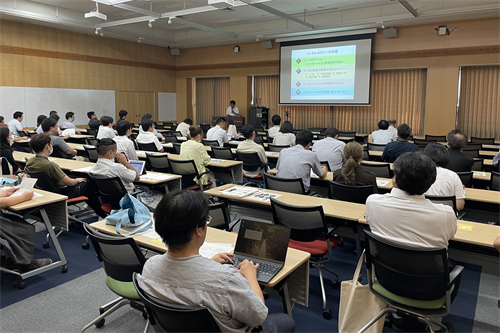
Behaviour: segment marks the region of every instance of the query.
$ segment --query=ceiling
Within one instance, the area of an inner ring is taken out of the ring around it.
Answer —
[[[500,16],[500,0],[494,0],[297,0],[234,0],[234,5],[221,9],[208,5],[209,0],[33,0],[0,0],[0,18],[8,20],[56,28],[80,33],[93,34],[97,27],[107,37],[133,41],[156,45],[183,48],[240,43],[266,40],[294,35],[342,31],[385,26],[392,27],[430,23],[441,23],[450,21]],[[96,9],[96,1],[99,2],[99,12],[107,16],[107,22],[97,18],[84,19],[84,14]],[[152,28],[148,27],[148,23],[153,19]],[[416,17],[411,13],[414,8]]]

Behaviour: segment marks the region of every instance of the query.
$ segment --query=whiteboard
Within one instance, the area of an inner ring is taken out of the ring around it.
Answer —
[[[117,121],[115,118],[115,90],[88,90],[88,105],[89,111],[95,111],[99,120],[103,116],[109,116],[113,118],[115,122]]]
[[[177,121],[176,93],[170,93],[158,92],[158,121]]]
[[[60,105],[58,114],[60,118],[59,124],[62,125],[66,119],[65,114],[70,111],[75,113],[75,118],[74,125],[86,125],[88,122],[87,112],[90,111],[88,105],[88,90],[82,89],[59,89],[59,97]]]
[[[12,118],[15,111],[20,111],[24,112],[25,108],[25,87],[1,87],[0,92],[0,113],[5,119],[5,123],[8,123]],[[23,125],[24,125],[26,120],[24,118]]]

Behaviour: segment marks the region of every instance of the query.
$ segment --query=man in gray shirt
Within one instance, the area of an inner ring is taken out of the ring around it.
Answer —
[[[42,129],[44,133],[49,134],[52,142],[53,148],[58,148],[64,156],[64,158],[71,158],[77,155],[77,151],[69,146],[64,140],[64,139],[59,136],[58,131],[57,122],[54,118],[50,117],[42,121]]]
[[[251,332],[253,328],[261,325],[264,332],[294,332],[295,324],[292,318],[283,313],[269,314],[256,275],[257,266],[247,259],[237,267],[231,265],[233,254],[221,252],[210,259],[200,256],[199,251],[205,240],[209,221],[209,211],[208,204],[202,192],[176,190],[165,195],[154,212],[155,228],[169,249],[166,254],[152,257],[145,263],[142,274],[138,277],[139,285],[148,294],[170,303],[192,306],[202,306],[209,309],[222,332]]]
[[[310,182],[311,170],[322,179],[326,178],[328,169],[320,164],[317,154],[309,150],[311,146],[313,138],[312,132],[308,131],[301,131],[296,134],[296,146],[281,150],[277,165],[278,172],[277,175],[279,177],[295,179],[300,178],[302,179],[306,193],[309,192]]]
[[[330,171],[334,171],[341,168],[345,160],[343,151],[345,144],[344,142],[338,140],[339,132],[336,128],[328,128],[325,132],[325,138],[314,143],[312,150],[314,152],[318,155],[319,160],[328,162],[330,167]]]

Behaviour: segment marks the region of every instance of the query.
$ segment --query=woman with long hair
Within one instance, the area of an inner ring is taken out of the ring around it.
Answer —
[[[43,133],[43,130],[41,124],[47,117],[48,116],[43,115],[39,115],[37,118],[37,122],[36,133],[39,134]]]
[[[12,167],[13,174],[15,174],[21,171],[21,170],[15,161],[13,157],[13,150],[11,146],[14,141],[14,139],[8,127],[0,128],[0,157],[4,157]],[[10,171],[4,170],[2,162],[2,174],[10,174]]]
[[[293,131],[293,125],[290,121],[286,121],[282,123],[282,124],[279,131],[275,136],[273,142],[274,145],[293,146],[295,146],[296,137]]]

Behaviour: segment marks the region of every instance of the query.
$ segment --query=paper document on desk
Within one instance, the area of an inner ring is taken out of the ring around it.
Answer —
[[[165,174],[159,173],[147,173],[146,175],[142,175],[140,176],[140,180],[167,180],[173,177],[173,176]]]
[[[84,145],[75,145],[73,149],[82,150],[84,149]],[[86,146],[89,148],[95,148],[95,146],[89,145],[85,145]]]
[[[248,199],[258,201],[265,202],[269,202],[271,198],[277,198],[283,195],[277,194],[276,194],[263,191],[259,191],[253,195],[248,197]]]
[[[377,178],[376,183],[377,181],[377,186],[379,187],[383,187],[387,185],[387,183],[388,185],[390,181],[388,180],[378,180]]]
[[[266,156],[279,156],[279,152],[269,152],[267,151],[265,152]]]
[[[480,176],[485,177],[486,175],[486,173],[485,172],[475,171],[473,173],[474,176]]]
[[[87,166],[89,167],[85,167],[71,170],[71,172],[72,172],[89,173],[92,168],[91,166]]]
[[[210,258],[214,257],[216,254],[221,253],[227,252],[228,253],[232,253],[234,250],[234,246],[233,248],[231,244],[221,243],[209,243],[205,242],[200,248],[199,250],[199,254],[203,257]]]
[[[35,192],[34,193],[33,198],[43,197],[43,195],[39,193]]]
[[[216,159],[212,158],[211,161],[211,163],[221,163],[226,161],[227,160],[220,159]]]
[[[256,188],[244,187],[238,187],[234,186],[230,188],[222,191],[220,191],[220,194],[229,196],[233,197],[242,198],[255,193],[256,192],[260,190]]]
[[[310,177],[316,178],[320,178],[319,176],[314,173],[312,169],[311,168],[311,172]],[[327,172],[327,176],[331,174],[331,172]]]
[[[32,191],[34,186],[38,179],[34,178],[29,178],[25,177],[22,182],[18,190],[11,195],[12,196],[19,196],[23,194],[25,192]]]
[[[134,227],[124,227],[122,224],[121,228],[121,232],[122,234],[126,234],[143,235],[146,233],[147,233],[152,229],[149,229],[143,232],[134,232],[137,230],[141,230],[145,225],[144,224]],[[152,225],[153,227],[154,223],[154,221]],[[153,230],[154,232],[154,229]]]

